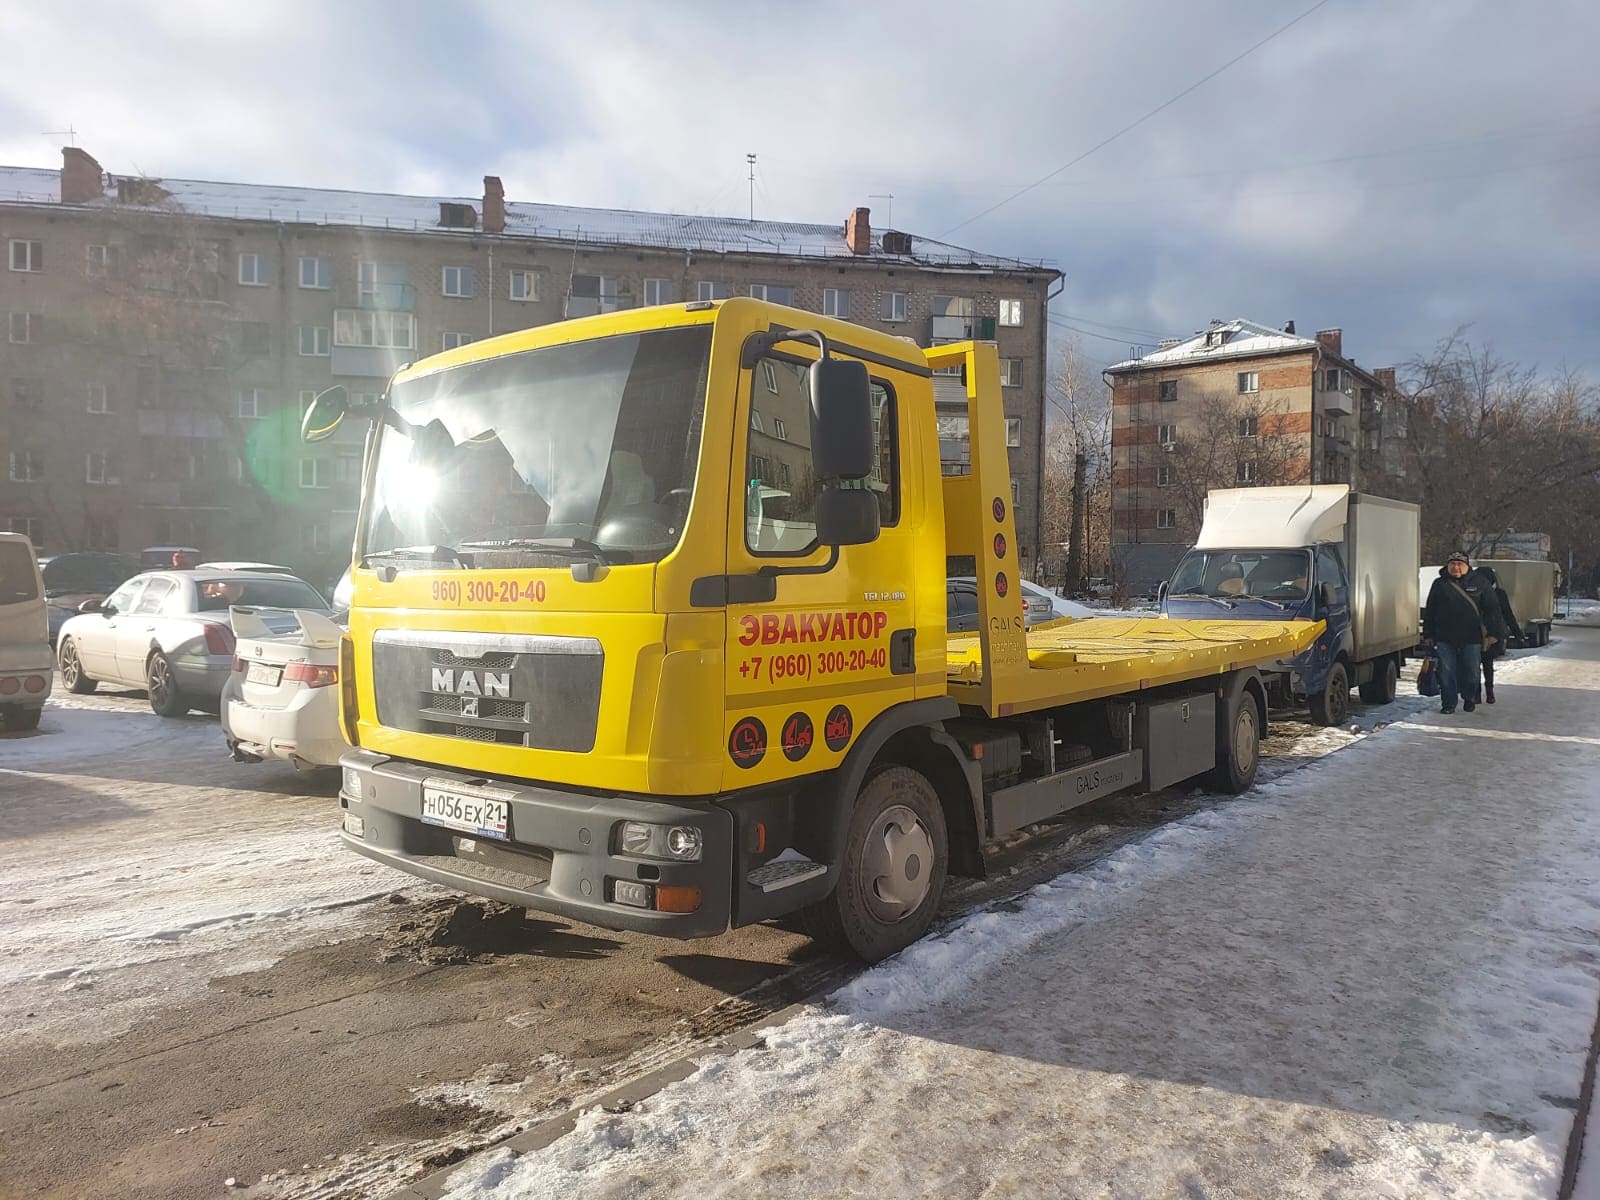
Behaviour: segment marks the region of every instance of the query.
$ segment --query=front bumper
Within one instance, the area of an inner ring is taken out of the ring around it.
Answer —
[[[617,795],[586,794],[391,759],[368,751],[354,750],[342,756],[341,805],[347,815],[342,837],[347,847],[377,861],[451,889],[603,927],[683,938],[715,936],[729,929],[734,865],[734,825],[731,813],[711,803],[668,802]],[[507,837],[504,841],[423,823],[421,813],[423,783],[446,788],[493,787],[510,793]],[[698,862],[667,861],[614,852],[616,826],[623,821],[692,826],[700,830],[703,852]],[[699,888],[700,906],[690,913],[661,912],[614,902],[616,882],[645,884],[653,895],[658,888]]]

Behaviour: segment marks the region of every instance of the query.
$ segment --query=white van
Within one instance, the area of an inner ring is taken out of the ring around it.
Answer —
[[[26,731],[36,729],[53,683],[53,655],[49,644],[47,608],[41,573],[31,541],[24,534],[0,533],[0,727],[7,731]]]

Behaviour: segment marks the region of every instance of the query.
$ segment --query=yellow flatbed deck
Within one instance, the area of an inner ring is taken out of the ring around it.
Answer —
[[[1079,702],[1190,680],[1292,657],[1311,645],[1324,628],[1323,622],[1287,621],[1188,620],[1109,618],[1066,618],[1037,625],[1026,632],[1026,663],[1017,663],[994,680],[986,681],[980,635],[950,635],[947,648],[947,673],[952,695],[962,702],[992,707],[998,716]]]

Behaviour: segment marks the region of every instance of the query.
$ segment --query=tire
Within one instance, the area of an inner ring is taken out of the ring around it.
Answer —
[[[43,710],[42,706],[32,706],[10,705],[0,710],[0,724],[6,732],[26,732],[38,729]]]
[[[176,718],[185,715],[190,707],[178,688],[170,662],[162,651],[155,651],[148,660],[146,674],[148,699],[153,712],[164,718]]]
[[[843,847],[838,879],[829,897],[801,911],[804,926],[814,939],[839,953],[876,963],[915,942],[928,930],[938,910],[948,868],[948,838],[943,811],[933,785],[921,774],[905,766],[890,765],[870,773],[857,795]]]
[[[1397,694],[1398,678],[1398,670],[1393,658],[1387,658],[1376,665],[1374,678],[1367,683],[1360,685],[1358,691],[1363,702],[1379,705],[1384,705],[1393,702]]]
[[[1236,795],[1247,791],[1254,783],[1260,760],[1260,715],[1253,692],[1242,687],[1230,702],[1226,711],[1219,715],[1217,743],[1218,765],[1205,778],[1205,784],[1212,790]]]
[[[94,693],[98,682],[85,674],[75,645],[69,637],[62,640],[58,656],[58,664],[64,684],[71,693],[81,695]]]
[[[1311,716],[1314,723],[1324,726],[1342,725],[1349,715],[1349,686],[1347,668],[1343,662],[1336,662],[1329,670],[1324,687],[1320,693],[1309,698]]]

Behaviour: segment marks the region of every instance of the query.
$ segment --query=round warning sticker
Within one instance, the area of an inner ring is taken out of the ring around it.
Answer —
[[[814,741],[814,723],[805,712],[794,712],[784,723],[781,733],[781,747],[785,757],[791,762],[798,762],[808,754]]]
[[[1003,521],[1005,514],[1005,506],[1002,498],[996,497],[993,501],[992,505],[994,520],[997,522]]]
[[[994,537],[993,544],[994,554],[996,558],[1002,559],[1006,556],[1007,544],[1004,535],[997,533]]]
[[[1009,587],[1007,575],[1003,572],[998,572],[995,577],[994,586],[996,595],[1003,598],[1007,595]]]
[[[842,750],[849,742],[853,732],[853,720],[849,709],[841,704],[833,707],[827,715],[824,727],[824,739],[828,750],[836,752]]]
[[[767,735],[764,725],[758,718],[748,716],[738,721],[731,732],[728,745],[730,756],[738,767],[747,769],[756,766],[763,758],[767,748]]]

